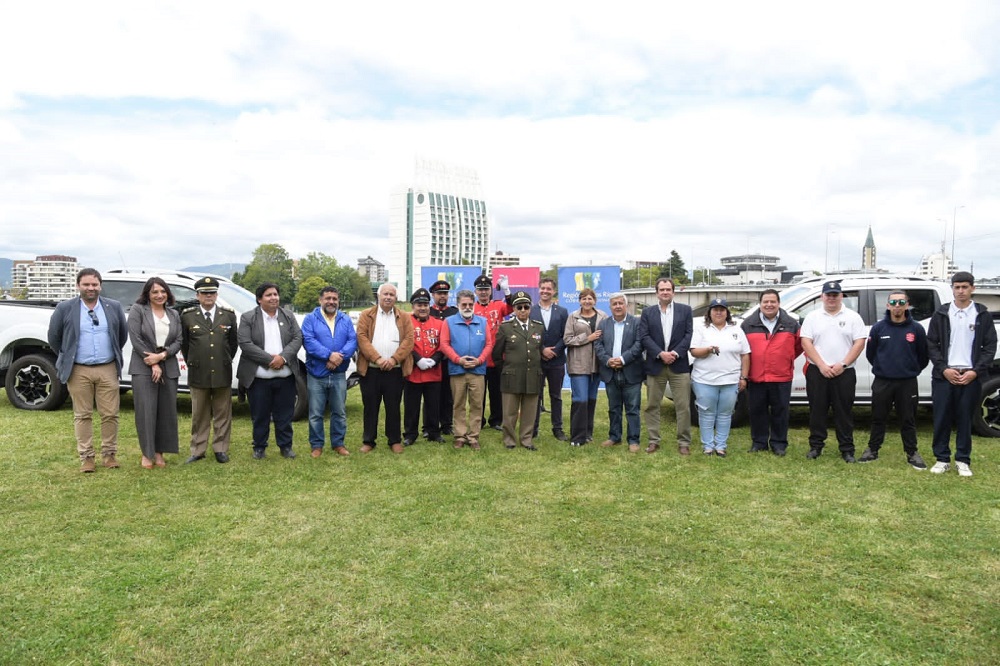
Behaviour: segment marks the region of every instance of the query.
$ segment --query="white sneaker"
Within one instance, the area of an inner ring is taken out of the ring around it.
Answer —
[[[974,475],[968,463],[960,462],[956,462],[956,465],[959,476],[966,477],[970,477]]]
[[[931,467],[930,472],[936,474],[942,474],[948,472],[950,469],[950,464],[947,462],[942,462],[938,461]]]

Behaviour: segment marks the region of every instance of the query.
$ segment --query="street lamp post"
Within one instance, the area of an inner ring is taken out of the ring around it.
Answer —
[[[952,244],[952,248],[951,263],[957,267],[957,263],[955,261],[955,246],[956,234],[957,214],[957,210],[964,207],[964,205],[960,205],[954,207],[953,214],[953,225]]]

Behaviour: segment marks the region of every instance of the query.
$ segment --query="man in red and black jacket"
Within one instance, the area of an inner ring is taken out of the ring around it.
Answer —
[[[493,286],[490,278],[482,273],[474,282],[476,301],[473,313],[484,318],[492,338],[496,339],[500,324],[514,311],[509,302],[510,292],[506,276],[500,278],[497,287],[504,293],[504,299],[492,300]],[[490,411],[487,422],[485,415],[485,402],[484,405],[484,423],[496,430],[502,430],[503,417],[500,368],[495,366],[491,355],[488,360],[486,374],[487,394]]]
[[[412,317],[414,332],[414,345],[412,353],[414,364],[413,370],[406,378],[403,395],[404,405],[403,444],[408,447],[417,440],[422,399],[424,424],[429,442],[442,442],[439,416],[440,385],[444,355],[440,348],[442,321],[429,315],[430,293],[421,287],[411,295]]]
[[[802,353],[799,321],[780,308],[780,296],[775,289],[767,289],[760,296],[759,309],[741,323],[751,348],[749,375],[746,380],[752,444],[750,452],[771,450],[775,455],[785,456],[788,444],[787,437],[789,418],[789,407],[795,359]]]

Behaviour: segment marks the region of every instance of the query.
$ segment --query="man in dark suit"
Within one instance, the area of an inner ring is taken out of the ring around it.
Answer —
[[[492,352],[495,364],[500,370],[500,378],[503,406],[503,440],[507,449],[514,449],[519,442],[524,448],[534,451],[536,447],[531,443],[538,406],[538,397],[542,388],[541,356],[544,328],[541,322],[530,320],[529,315],[532,306],[530,297],[525,291],[517,291],[511,298],[516,317],[501,324]],[[517,427],[519,416],[520,420],[519,432]]]
[[[182,342],[181,350],[187,367],[192,413],[190,456],[185,462],[191,463],[205,458],[210,435],[214,432],[212,447],[216,460],[220,463],[228,462],[232,415],[232,361],[238,349],[236,314],[234,310],[216,304],[219,281],[211,277],[204,277],[194,283],[199,305],[187,308],[181,314]]]
[[[539,282],[539,302],[530,310],[530,320],[542,323],[544,330],[542,341],[542,363],[543,383],[548,385],[551,424],[554,437],[560,441],[569,441],[563,429],[562,391],[566,368],[565,344],[563,337],[568,316],[568,311],[554,301],[556,290],[555,280],[544,278]],[[533,435],[538,436],[541,408],[536,410]],[[539,404],[543,393],[539,390]]]
[[[639,333],[646,355],[644,369],[646,375],[647,403],[644,413],[649,442],[646,453],[655,453],[660,447],[661,404],[666,387],[669,383],[676,413],[678,450],[681,455],[689,455],[691,438],[690,395],[690,365],[688,353],[693,333],[693,315],[690,306],[673,302],[674,284],[670,278],[660,277],[656,284],[658,307],[646,307],[641,314]]]
[[[237,370],[237,377],[241,386],[246,389],[253,425],[253,459],[264,459],[273,419],[276,443],[283,457],[294,458],[292,421],[297,393],[297,382],[301,374],[297,354],[303,343],[302,331],[294,315],[280,307],[280,293],[277,283],[265,282],[258,287],[255,293],[259,306],[242,314],[238,334],[241,356]]]
[[[75,433],[82,472],[94,472],[96,468],[93,444],[92,414],[95,406],[101,418],[101,450],[104,467],[118,468],[117,451],[118,417],[120,403],[119,380],[123,362],[122,349],[128,334],[126,318],[120,302],[100,296],[102,281],[100,273],[92,268],[84,268],[77,275],[78,296],[58,304],[50,320],[47,338],[51,348],[58,351],[56,367],[58,377],[68,388],[73,404]]]
[[[614,293],[609,300],[612,316],[601,321],[598,327],[603,333],[594,343],[601,379],[605,385],[609,409],[609,438],[602,443],[601,447],[611,447],[621,443],[623,431],[622,414],[624,409],[627,423],[627,440],[630,453],[638,453],[640,446],[640,411],[643,374],[642,344],[639,334],[639,319],[627,312],[627,297],[622,293]]]

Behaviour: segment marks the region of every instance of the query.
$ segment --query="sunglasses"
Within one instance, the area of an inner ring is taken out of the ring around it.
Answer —
[[[516,310],[528,310],[532,309],[530,305],[518,305],[513,307]]]
[[[907,304],[907,300],[905,299],[889,299],[887,303],[891,306],[905,305]]]
[[[100,322],[94,310],[87,310],[91,320],[93,326],[99,326]]]

